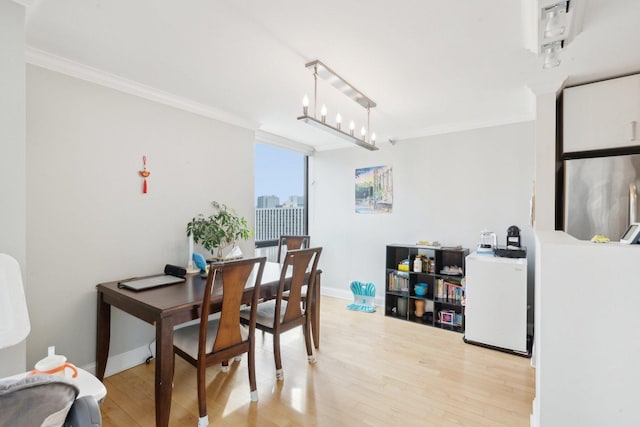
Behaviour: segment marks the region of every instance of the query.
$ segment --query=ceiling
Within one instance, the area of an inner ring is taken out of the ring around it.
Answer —
[[[389,141],[535,119],[534,97],[529,89],[556,80],[570,85],[640,71],[640,0],[571,0],[572,4],[584,3],[582,30],[561,52],[562,64],[557,68],[542,70],[542,57],[525,48],[522,9],[527,0],[393,0],[327,0],[311,2],[304,0],[56,0],[28,1],[26,32],[28,62],[43,65],[44,59],[66,62],[66,69],[81,68],[140,91],[226,121],[311,146],[318,151],[352,145],[296,120],[301,113],[301,100],[305,93],[313,99],[313,76],[304,64],[318,58],[378,104],[371,112],[371,128],[377,134],[380,147]],[[318,104],[327,104],[329,123],[338,111],[346,122],[354,118],[358,130],[366,120],[366,111],[324,81],[318,81]]]

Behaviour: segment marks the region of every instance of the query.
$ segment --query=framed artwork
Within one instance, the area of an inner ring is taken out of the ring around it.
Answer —
[[[392,168],[389,166],[377,166],[371,167],[356,169],[355,174],[355,213],[388,213],[392,212],[393,198],[393,191]]]

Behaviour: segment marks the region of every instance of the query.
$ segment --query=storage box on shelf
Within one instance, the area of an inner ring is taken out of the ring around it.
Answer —
[[[464,333],[464,282],[465,258],[469,253],[469,249],[431,246],[391,244],[386,247],[385,315],[419,323]]]

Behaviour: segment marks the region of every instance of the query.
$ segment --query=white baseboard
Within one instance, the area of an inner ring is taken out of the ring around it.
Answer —
[[[538,427],[540,426],[538,417],[539,415],[539,408],[537,398],[534,397],[532,404],[532,412],[530,416],[530,427]]]
[[[132,350],[116,355],[114,355],[108,358],[107,367],[105,374],[105,378],[146,362],[146,359],[150,356],[149,345],[145,344]],[[95,362],[81,367],[83,369],[95,375]],[[152,345],[153,351],[155,354],[155,346]]]
[[[321,289],[321,294],[327,296],[334,297],[342,299],[349,300],[353,297],[350,291],[347,291],[342,289],[323,287]]]
[[[343,299],[349,301],[353,301],[353,293],[349,290],[327,287],[323,286],[321,289],[321,294],[332,297]],[[376,305],[380,306],[384,306],[384,297],[376,295],[375,300]]]
[[[105,374],[105,378],[144,363],[149,356],[155,356],[155,340],[151,344],[151,353],[149,349],[149,344],[144,345],[123,353],[115,355],[109,357]],[[350,291],[342,289],[323,287],[321,290],[322,295],[334,297],[350,301],[353,299],[353,295]],[[91,363],[80,367],[95,375],[95,363]],[[376,296],[375,301],[377,305],[384,305],[384,298]]]

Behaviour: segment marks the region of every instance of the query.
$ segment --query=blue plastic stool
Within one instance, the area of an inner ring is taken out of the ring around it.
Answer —
[[[364,283],[357,281],[352,281],[350,287],[355,299],[352,304],[347,305],[347,308],[351,310],[367,312],[371,313],[376,311],[375,304],[375,285],[372,283]]]

